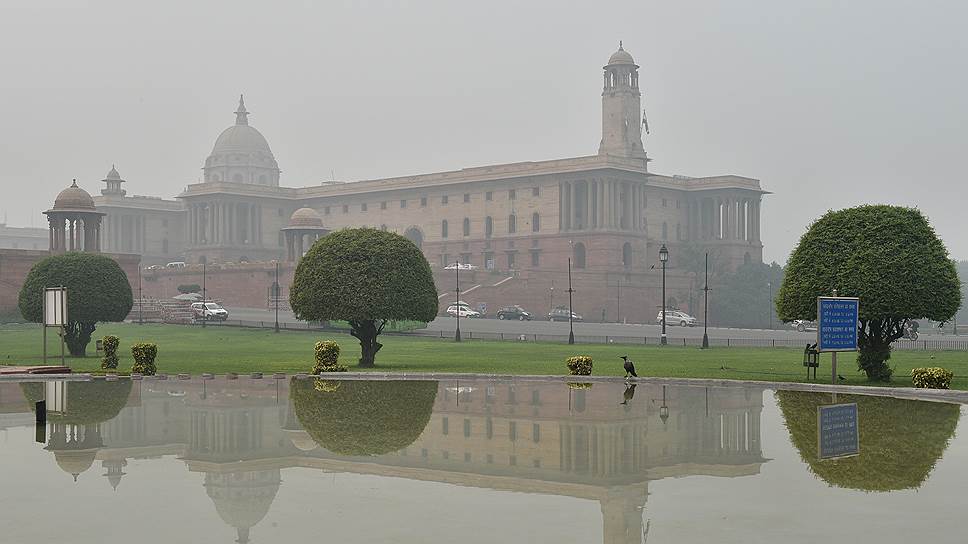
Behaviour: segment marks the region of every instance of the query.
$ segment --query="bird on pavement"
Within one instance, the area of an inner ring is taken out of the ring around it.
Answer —
[[[630,376],[638,378],[633,362],[626,356],[619,357],[624,360],[624,369],[626,372],[625,376],[627,380]]]
[[[633,398],[635,393],[635,389],[638,384],[627,384],[626,388],[623,394],[623,400],[622,405],[627,405]]]

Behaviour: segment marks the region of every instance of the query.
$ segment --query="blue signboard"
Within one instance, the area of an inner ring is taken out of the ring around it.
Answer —
[[[818,406],[818,458],[823,459],[830,459],[855,455],[859,455],[859,440],[858,411],[856,403],[823,406]]]
[[[821,352],[834,351],[857,351],[858,344],[859,299],[850,297],[818,297],[818,315],[817,350]]]

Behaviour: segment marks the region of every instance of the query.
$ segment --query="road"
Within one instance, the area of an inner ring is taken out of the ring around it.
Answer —
[[[461,330],[465,333],[501,334],[511,335],[568,336],[570,325],[566,322],[532,321],[504,321],[491,318],[469,319],[461,319]],[[782,323],[777,323],[777,330],[726,328],[712,327],[708,329],[709,339],[799,340],[805,344],[816,339],[816,331],[799,332]],[[574,323],[575,335],[584,336],[639,338],[658,338],[661,334],[661,326],[652,324],[586,323]],[[274,322],[274,312],[270,310],[241,308],[229,308],[230,320],[259,321],[270,323]],[[667,326],[667,337],[671,339],[691,338],[698,339],[703,336],[702,326],[692,327]],[[455,317],[439,317],[427,325],[426,330],[436,332],[453,333],[455,326]],[[963,336],[928,334],[922,329],[921,340],[955,339]],[[290,311],[280,311],[280,323],[301,324]]]

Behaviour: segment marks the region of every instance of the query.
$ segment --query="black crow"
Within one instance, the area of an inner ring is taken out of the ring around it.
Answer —
[[[627,405],[633,398],[635,393],[635,389],[638,384],[628,384],[623,394],[623,400],[622,405]]]
[[[626,356],[619,357],[624,360],[624,369],[626,372],[625,378],[629,378],[630,374],[633,377],[638,377],[635,370],[633,362]]]

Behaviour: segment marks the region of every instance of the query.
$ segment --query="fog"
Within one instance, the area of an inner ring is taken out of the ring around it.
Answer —
[[[625,2],[166,2],[4,2],[0,16],[0,127],[0,162],[3,166],[1,210],[10,225],[39,226],[54,196],[74,178],[92,194],[115,163],[130,193],[172,197],[201,176],[201,166],[219,132],[232,123],[239,93],[245,93],[251,123],[265,135],[283,171],[282,185],[304,187],[331,178],[350,180],[420,173],[488,164],[596,154],[600,137],[601,67],[622,40],[641,68],[641,84],[651,132],[644,140],[655,173],[694,175],[734,174],[758,178],[771,194],[763,200],[764,259],[783,262],[809,222],[827,210],[874,201],[915,206],[925,212],[955,258],[968,259],[963,212],[968,193],[962,168],[968,123],[965,19],[968,3],[923,1],[783,2],[760,0],[658,2],[640,0]]]

